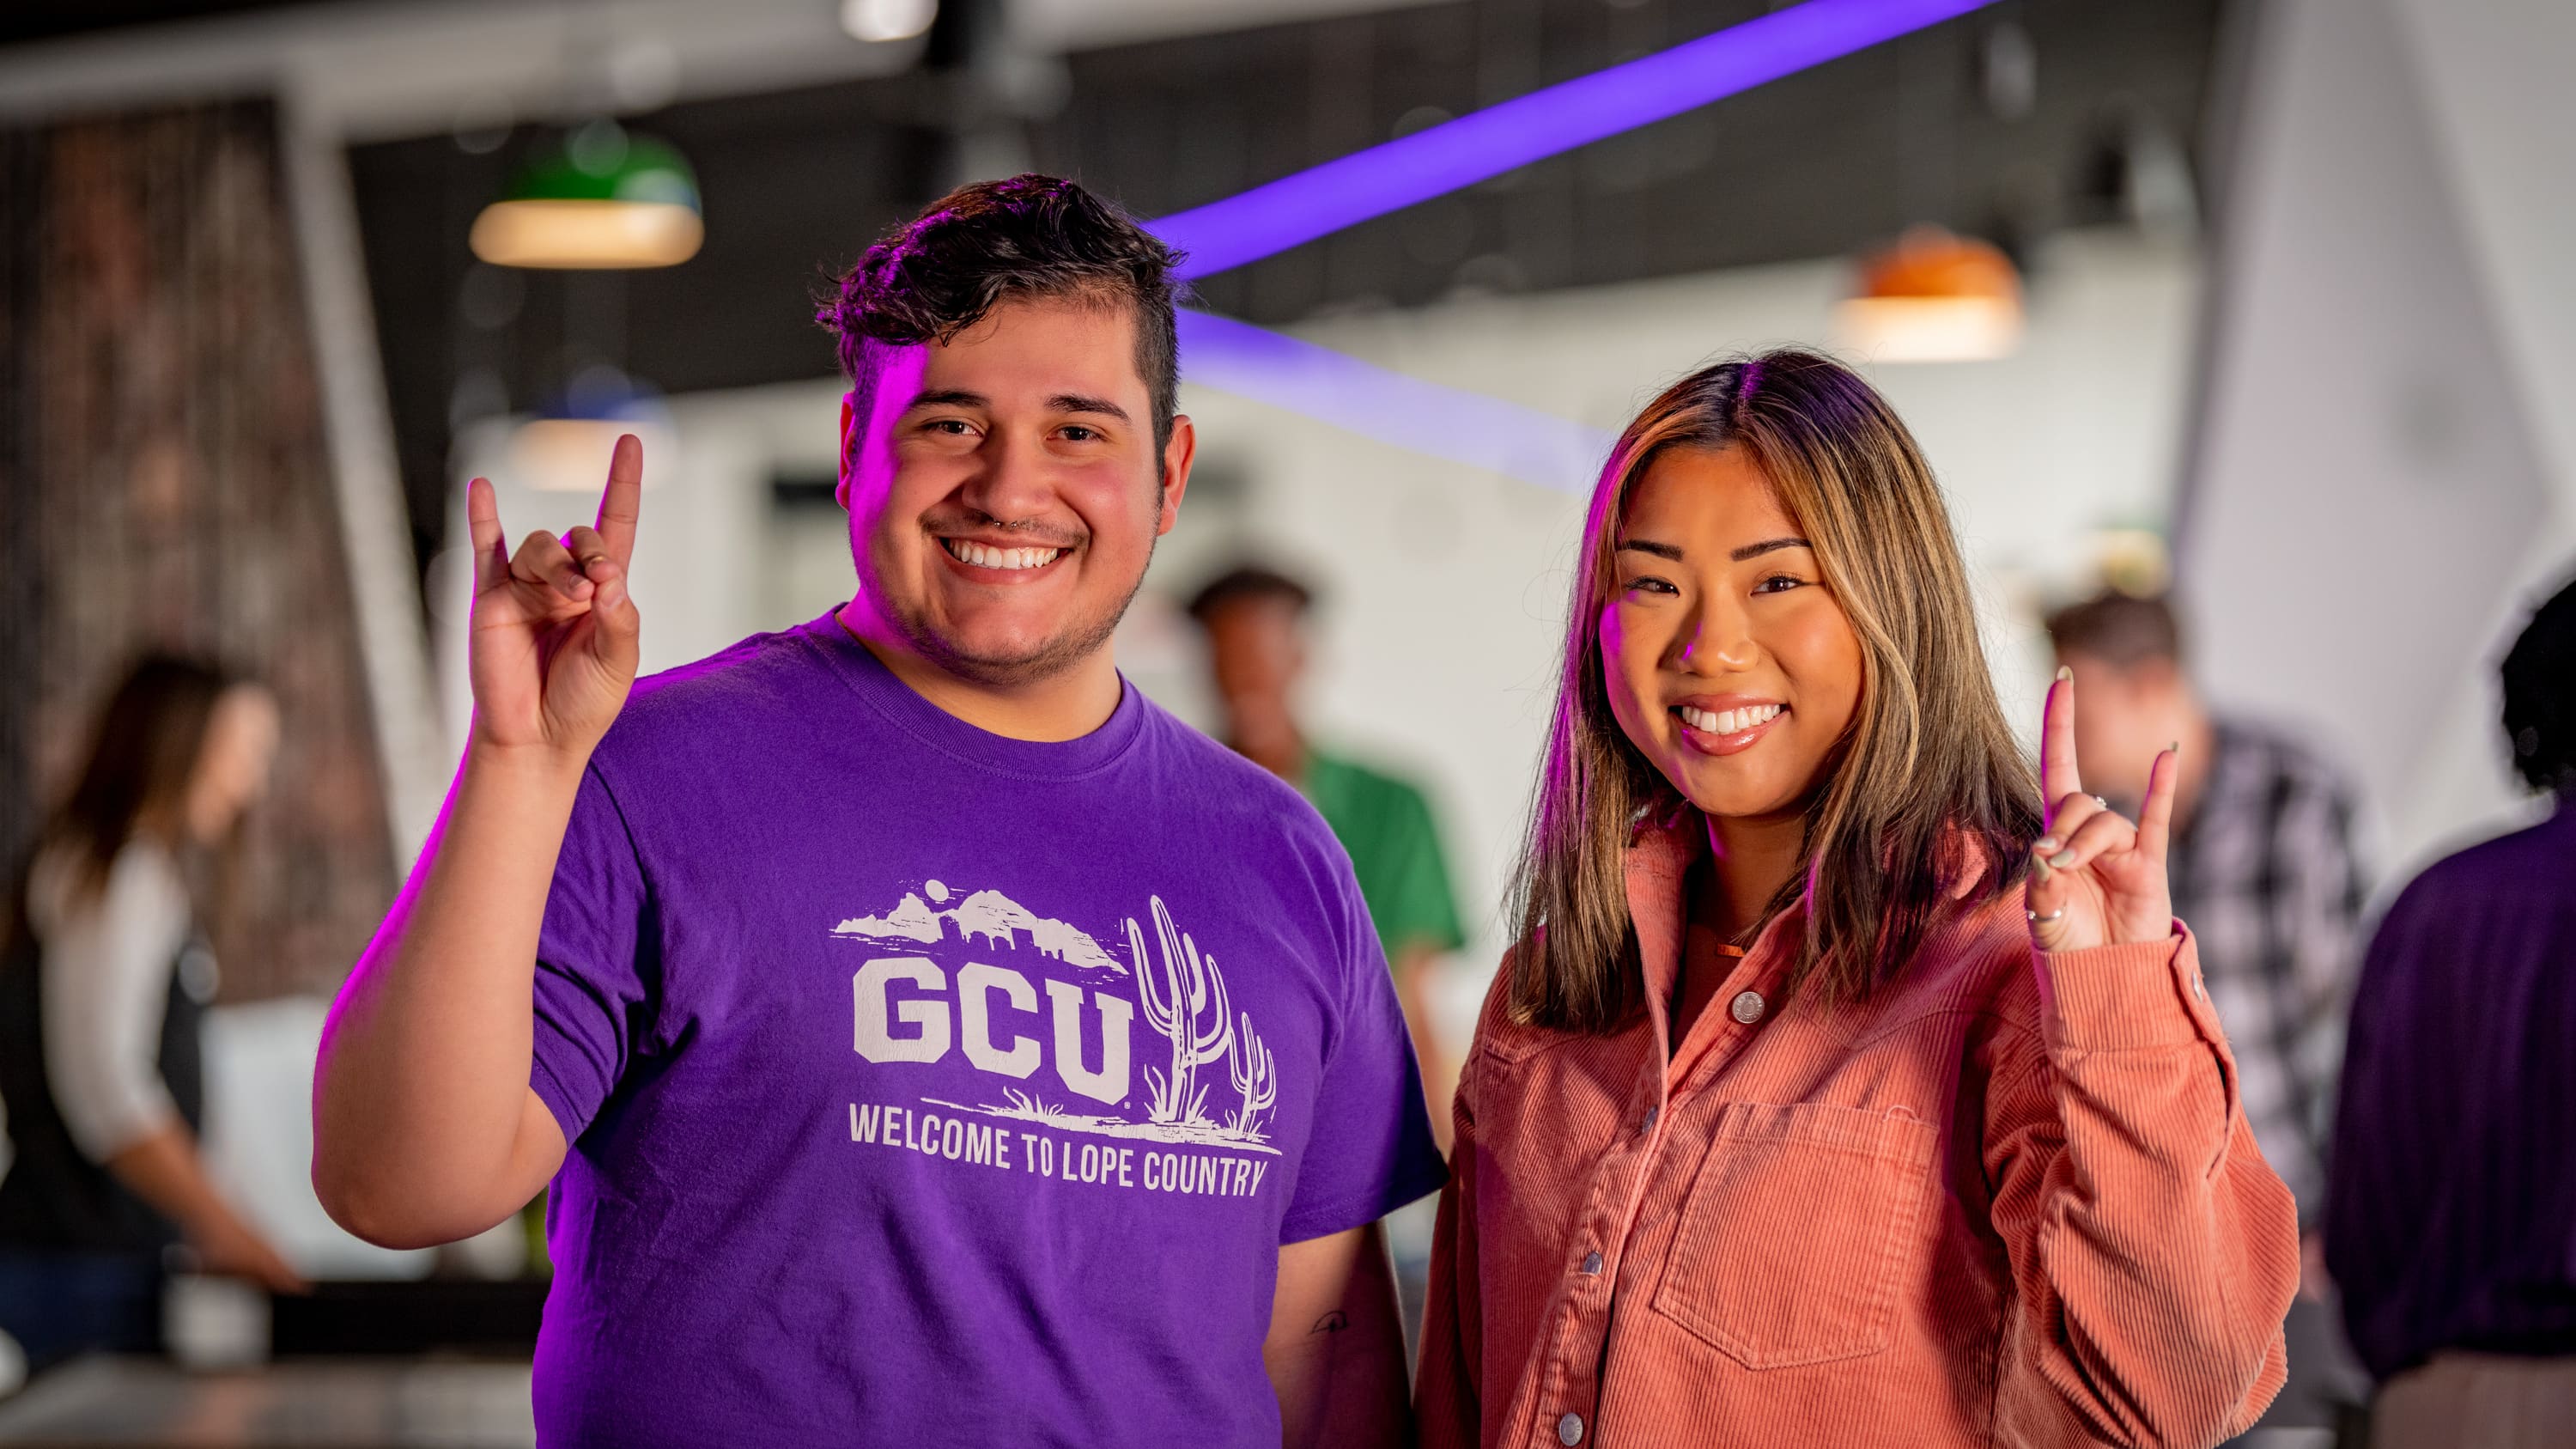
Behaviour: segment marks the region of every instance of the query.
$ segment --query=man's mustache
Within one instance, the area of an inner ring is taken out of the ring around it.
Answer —
[[[1088,543],[1089,533],[1038,520],[1005,520],[973,510],[955,509],[935,509],[922,515],[922,527],[934,537],[970,537],[979,534],[1001,533],[1010,537],[1012,546],[1073,549]]]

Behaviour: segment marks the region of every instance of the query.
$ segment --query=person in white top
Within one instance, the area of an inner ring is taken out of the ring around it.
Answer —
[[[81,1350],[154,1348],[165,1250],[184,1245],[204,1269],[246,1277],[278,1292],[302,1289],[299,1275],[234,1209],[210,1180],[197,1148],[202,1092],[198,1036],[201,1012],[214,991],[214,961],[198,928],[185,859],[222,846],[265,785],[280,723],[269,692],[196,662],[156,655],[137,664],[109,702],[70,794],[47,822],[5,913],[5,954],[0,954],[0,1093],[12,1154],[0,1187],[0,1328],[19,1341],[35,1368]]]

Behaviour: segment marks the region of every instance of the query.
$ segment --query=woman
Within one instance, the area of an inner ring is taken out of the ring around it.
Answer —
[[[2083,792],[2071,744],[2074,700],[2063,675],[2050,692],[2038,791],[1993,695],[1963,569],[1935,483],[1901,421],[1857,376],[1821,356],[1783,350],[1702,370],[1673,386],[1628,427],[1606,467],[1589,516],[1552,736],[1516,892],[1522,943],[1496,979],[1456,1096],[1453,1178],[1444,1195],[1417,1398],[1428,1445],[2209,1445],[2252,1421],[2283,1378],[2280,1326],[2299,1274],[2294,1208],[2244,1128],[2227,1047],[2202,993],[2190,936],[2171,918],[2163,868],[2176,756],[2161,754],[2136,828]]]
[[[302,1286],[293,1269],[239,1217],[212,1183],[196,1146],[201,1099],[198,1024],[214,986],[213,960],[197,928],[183,858],[222,843],[265,785],[279,722],[268,692],[196,663],[155,656],[140,663],[111,698],[70,796],[46,825],[9,915],[7,956],[0,958],[0,1095],[13,1154],[0,1188],[0,1327],[20,1342],[33,1368],[86,1349],[138,1351],[156,1348],[163,1249],[184,1238],[207,1270],[244,1275],[282,1292]]]

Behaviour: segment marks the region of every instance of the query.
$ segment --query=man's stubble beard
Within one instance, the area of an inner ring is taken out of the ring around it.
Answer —
[[[922,657],[955,677],[989,688],[1018,688],[1045,681],[1070,669],[1108,645],[1141,586],[1159,540],[1149,540],[1147,563],[1114,606],[1095,618],[1069,626],[1024,651],[1004,656],[969,653],[934,630],[924,610],[899,608],[883,589],[871,590],[876,611]]]

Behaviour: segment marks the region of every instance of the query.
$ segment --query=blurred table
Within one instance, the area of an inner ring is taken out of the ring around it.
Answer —
[[[172,1449],[499,1449],[528,1449],[535,1444],[527,1361],[293,1360],[237,1372],[191,1373],[158,1359],[96,1358],[63,1365],[0,1406],[0,1445]]]

